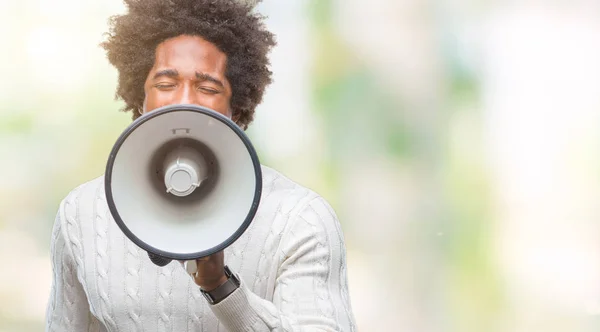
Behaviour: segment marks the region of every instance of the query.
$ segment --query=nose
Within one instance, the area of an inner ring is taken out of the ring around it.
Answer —
[[[199,101],[195,92],[195,90],[192,86],[188,84],[184,84],[177,95],[177,99],[175,102],[179,104],[194,104],[198,105]]]

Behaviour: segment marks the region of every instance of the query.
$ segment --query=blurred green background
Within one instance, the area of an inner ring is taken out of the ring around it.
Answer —
[[[359,331],[497,331],[508,332],[599,331],[600,320],[600,146],[600,2],[576,1],[370,0],[265,0],[256,9],[268,16],[267,24],[279,41],[271,56],[275,80],[248,131],[264,163],[322,194],[337,210],[346,238],[352,304]],[[119,112],[122,103],[114,100],[117,73],[108,63],[100,46],[109,16],[125,10],[120,0],[0,0],[0,263],[0,331],[43,331],[45,308],[51,281],[49,254],[50,232],[60,200],[74,187],[102,174],[111,145],[130,121],[130,115]]]

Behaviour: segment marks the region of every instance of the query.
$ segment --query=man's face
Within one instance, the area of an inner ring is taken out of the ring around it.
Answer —
[[[165,41],[157,46],[154,65],[147,76],[144,86],[145,96],[143,113],[147,113],[162,106],[174,104],[194,104],[210,108],[226,116],[231,118],[230,104],[231,92],[231,87],[225,76],[227,57],[215,45],[197,36],[182,35]]]

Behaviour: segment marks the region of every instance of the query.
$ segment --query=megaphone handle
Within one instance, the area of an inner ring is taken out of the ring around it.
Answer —
[[[188,260],[184,262],[184,266],[187,273],[190,274],[195,274],[197,271],[197,265],[196,260]]]
[[[151,261],[156,265],[160,267],[166,266],[168,264],[172,261],[171,259],[167,258],[148,252],[148,255]]]

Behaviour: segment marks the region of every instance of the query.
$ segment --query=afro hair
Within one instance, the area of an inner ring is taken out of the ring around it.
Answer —
[[[260,103],[266,87],[272,81],[268,53],[276,43],[273,34],[265,29],[264,16],[255,13],[253,3],[239,0],[124,0],[128,10],[127,14],[113,16],[110,20],[110,28],[106,39],[101,45],[106,51],[109,62],[118,70],[119,75],[116,96],[125,102],[124,112],[131,111],[133,120],[140,116],[145,96],[144,83],[149,72],[154,64],[156,47],[165,40],[182,35],[198,36],[212,43],[227,56],[226,77],[231,84],[232,94],[230,102],[233,118],[244,131],[253,120],[256,106]]]

